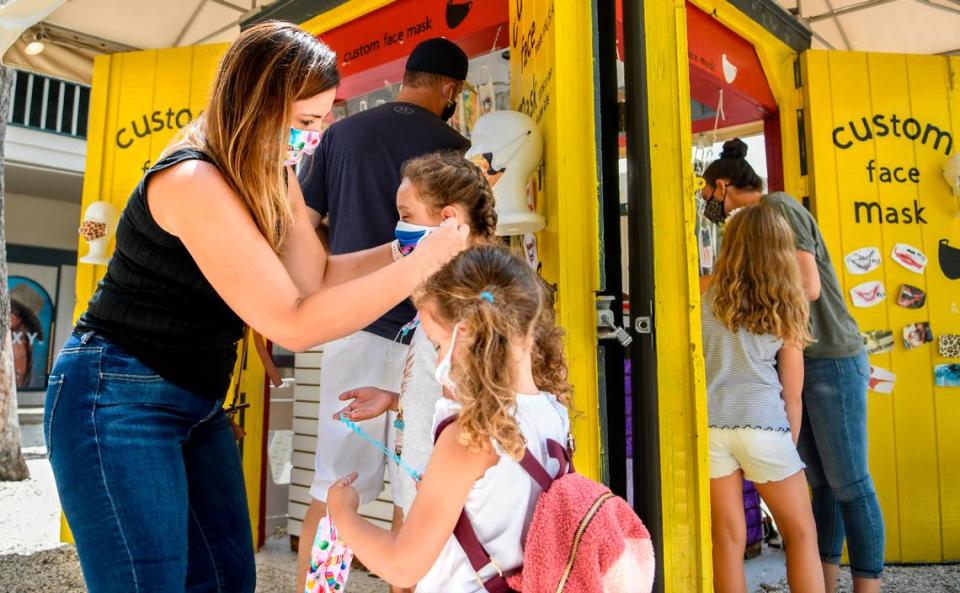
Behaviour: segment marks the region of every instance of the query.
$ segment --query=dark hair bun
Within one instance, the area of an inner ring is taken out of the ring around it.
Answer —
[[[736,160],[745,159],[749,147],[740,138],[735,138],[724,143],[720,157],[724,159],[734,159]]]

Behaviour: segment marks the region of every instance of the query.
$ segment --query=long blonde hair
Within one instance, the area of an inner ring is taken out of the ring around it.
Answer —
[[[516,369],[512,361],[512,344],[533,336],[533,373],[538,389],[551,393],[566,405],[571,388],[567,381],[567,366],[563,355],[562,334],[554,323],[552,299],[539,277],[527,265],[502,247],[480,246],[462,252],[420,287],[414,296],[417,308],[425,307],[439,320],[459,327],[451,374],[456,386],[456,399],[462,406],[458,417],[460,429],[459,441],[473,451],[489,450],[491,437],[514,459],[522,458],[526,444],[513,414],[517,395]]]
[[[787,221],[774,207],[763,203],[738,211],[726,224],[712,288],[712,310],[717,319],[732,331],[743,329],[756,334],[771,334],[789,343],[805,346],[812,341],[809,329],[809,303],[804,292],[801,275],[795,253],[794,235]]]
[[[184,133],[166,152],[185,145],[197,148],[212,158],[226,181],[247,206],[259,229],[275,252],[280,252],[293,222],[293,215],[287,195],[287,181],[283,162],[288,141],[293,102],[311,97],[336,86],[339,82],[335,52],[311,34],[290,23],[273,21],[258,24],[241,33],[221,59],[204,114],[184,129]]]

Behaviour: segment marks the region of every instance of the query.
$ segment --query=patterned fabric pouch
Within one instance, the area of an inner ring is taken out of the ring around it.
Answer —
[[[340,540],[335,526],[328,514],[319,522],[311,553],[311,561],[307,576],[304,593],[342,593],[345,589],[353,556],[353,551]]]

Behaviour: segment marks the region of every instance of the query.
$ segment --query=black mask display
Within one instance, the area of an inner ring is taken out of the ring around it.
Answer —
[[[447,121],[453,116],[456,111],[457,107],[457,101],[449,100],[445,106],[440,116],[441,120]]]
[[[720,224],[724,222],[727,217],[724,206],[724,200],[715,198],[711,196],[712,197],[706,199],[706,203],[704,209],[704,216],[709,220],[715,224]]]

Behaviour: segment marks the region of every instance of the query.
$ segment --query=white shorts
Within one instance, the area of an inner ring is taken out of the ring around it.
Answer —
[[[408,346],[364,331],[325,344],[321,361],[319,414],[316,446],[315,471],[310,493],[314,499],[325,502],[330,484],[354,471],[358,472],[358,478],[354,485],[360,496],[361,504],[373,502],[383,489],[386,458],[382,452],[358,436],[340,422],[331,417],[347,404],[338,399],[341,394],[351,389],[370,386],[399,393]],[[358,423],[370,436],[392,446],[394,413],[389,412],[376,418]]]
[[[805,468],[789,432],[748,428],[725,429],[711,427],[709,431],[710,479],[726,477],[742,467],[745,478],[753,482],[760,483],[783,480]]]

